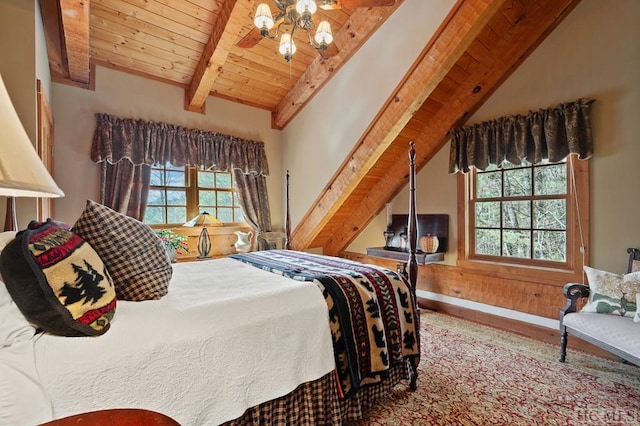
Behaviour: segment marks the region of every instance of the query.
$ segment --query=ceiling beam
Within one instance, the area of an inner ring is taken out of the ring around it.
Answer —
[[[502,4],[504,0],[459,0],[416,61],[394,93],[388,100],[329,183],[293,232],[293,245],[295,249],[309,248],[316,237],[367,174],[425,100],[450,70]]]
[[[89,16],[90,0],[59,0],[61,23],[61,32],[63,43],[63,54],[67,60],[69,77],[72,81],[83,84],[89,84],[90,80],[89,53]]]
[[[293,87],[276,107],[272,114],[272,128],[283,129],[297,114],[330,79],[339,68],[348,61],[366,41],[386,20],[400,5],[405,0],[396,0],[394,6],[367,8],[358,8],[351,14],[348,20],[334,36],[334,43],[338,50],[337,54],[324,59],[319,54],[301,76]]]
[[[239,41],[243,23],[251,13],[251,2],[247,0],[221,0],[217,18],[210,36],[194,72],[190,85],[185,91],[185,109],[189,111],[205,113],[206,100],[210,93],[214,83],[221,71],[233,46]]]

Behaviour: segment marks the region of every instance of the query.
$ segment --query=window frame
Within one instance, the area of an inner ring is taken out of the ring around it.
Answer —
[[[185,181],[183,186],[166,186],[150,185],[149,190],[164,190],[179,189],[185,191],[186,206],[186,214],[187,218],[185,222],[198,215],[202,210],[199,203],[199,191],[204,190],[229,192],[232,193],[232,209],[241,207],[236,203],[237,189],[235,185],[235,180],[232,172],[201,170],[197,167],[193,166],[185,166],[184,171]],[[231,179],[231,188],[218,188],[202,187],[198,185],[198,172],[208,172],[213,173],[228,174]],[[173,227],[181,227],[184,223],[176,223],[148,224],[151,228],[158,229]],[[235,221],[233,222],[223,222],[223,226],[247,226],[246,221]],[[155,165],[151,168],[158,170],[163,170],[166,174],[166,167]],[[165,204],[165,217],[168,217],[167,212],[168,205]],[[215,216],[215,212],[208,212]],[[218,208],[217,204],[214,208]]]
[[[583,265],[589,263],[589,189],[590,169],[588,160],[579,160],[572,155],[566,158],[568,187],[567,202],[567,221],[566,225],[567,241],[566,262],[558,262],[521,258],[475,255],[472,249],[475,243],[475,230],[474,217],[471,213],[471,208],[475,208],[473,202],[475,174],[473,171],[466,174],[458,174],[458,244],[458,266],[488,273],[500,278],[514,278],[514,274],[533,281],[563,285],[569,281],[581,282]]]

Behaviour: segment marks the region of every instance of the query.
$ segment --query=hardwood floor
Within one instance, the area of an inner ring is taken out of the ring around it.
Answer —
[[[558,356],[560,352],[560,335],[559,330],[553,330],[545,327],[534,325],[520,321],[506,318],[449,304],[418,297],[419,306],[424,309],[428,309],[434,311],[510,332],[558,346]],[[622,362],[619,358],[591,344],[573,336],[569,336],[569,342],[568,346],[569,350],[576,350],[612,360]]]

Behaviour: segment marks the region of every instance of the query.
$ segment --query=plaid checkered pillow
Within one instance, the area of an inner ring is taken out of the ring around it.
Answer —
[[[135,219],[122,214],[92,200],[88,200],[84,211],[73,227],[73,231],[90,244],[102,258],[114,282],[118,299],[137,301],[159,299],[167,294],[169,284],[172,274],[172,268],[163,245],[159,238],[149,226]]]

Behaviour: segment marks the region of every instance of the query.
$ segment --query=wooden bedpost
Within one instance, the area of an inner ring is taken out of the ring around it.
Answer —
[[[291,230],[290,215],[289,192],[289,169],[286,172],[286,206],[285,229],[285,249],[290,250],[291,248]]]
[[[417,218],[416,211],[415,180],[415,151],[413,140],[410,144],[409,157],[410,161],[409,180],[409,205],[408,228],[409,257],[408,262],[408,276],[414,295],[416,290],[418,269],[416,254],[417,246]]]
[[[410,142],[409,159],[409,204],[408,227],[409,258],[408,261],[408,278],[413,295],[413,299],[416,307],[417,317],[416,315],[417,326],[419,329],[419,309],[417,306],[417,297],[416,293],[417,283],[418,267],[416,255],[417,245],[417,222],[416,207],[415,184],[415,152],[414,141]],[[407,365],[409,372],[409,386],[411,390],[417,390],[418,365],[419,359],[414,357],[407,360]]]

